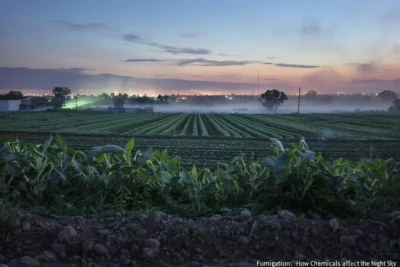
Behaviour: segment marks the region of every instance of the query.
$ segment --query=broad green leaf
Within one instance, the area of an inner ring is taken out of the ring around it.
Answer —
[[[184,182],[189,182],[191,181],[191,177],[189,173],[186,171],[181,171],[179,175],[180,176],[180,180]]]
[[[314,158],[316,154],[315,152],[309,150],[305,150],[303,151],[298,151],[298,153],[303,159],[310,160]]]
[[[171,167],[169,163],[164,161],[163,162],[162,160],[161,165],[165,170],[170,171],[171,171]]]
[[[159,180],[163,182],[164,183],[169,183],[172,177],[172,175],[168,172],[164,171],[160,171],[160,173],[158,175]]]
[[[191,176],[196,179],[197,177],[197,169],[195,165],[193,165],[191,172]]]
[[[16,159],[16,156],[15,156],[11,154],[5,154],[1,157],[4,159],[8,161],[10,161]]]
[[[275,157],[269,156],[271,157],[267,157],[263,158],[261,163],[265,166],[270,169],[273,169],[275,167],[276,159]]]
[[[154,154],[154,153],[150,151],[146,151],[138,160],[138,163],[141,165],[145,164],[146,162],[152,158],[153,158]]]
[[[96,155],[95,154],[96,161],[99,163],[101,163],[105,161],[107,156],[108,155],[104,153],[100,153]]]
[[[101,153],[101,148],[99,147],[93,147],[88,153],[88,157],[91,159],[96,156],[96,155]]]
[[[57,134],[56,137],[57,144],[58,144],[60,148],[66,149],[67,147],[67,143],[63,137],[62,136]]]
[[[125,159],[128,161],[132,160],[131,159],[131,154],[134,147],[135,141],[134,143],[134,139],[130,139],[128,143],[126,144],[125,149]]]
[[[105,145],[107,146],[102,146],[100,149],[101,152],[99,153],[117,153],[119,152],[124,153],[125,151],[125,149],[119,146],[113,145]]]
[[[154,157],[158,159],[159,161],[162,157],[162,155],[160,151],[159,150],[155,150],[154,153]]]

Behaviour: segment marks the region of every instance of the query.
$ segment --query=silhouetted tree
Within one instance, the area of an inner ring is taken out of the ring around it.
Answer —
[[[262,105],[270,112],[277,109],[282,103],[288,99],[286,95],[283,91],[279,91],[275,89],[271,90],[268,90],[264,93],[263,93],[259,99],[260,100]]]
[[[381,92],[378,95],[378,96],[381,100],[389,102],[390,101],[391,103],[394,99],[398,98],[398,95],[394,92],[390,90],[385,90]]]
[[[400,99],[396,99],[393,101],[393,105],[390,107],[389,107],[388,111],[391,112],[396,113],[400,113]]]
[[[164,95],[163,98],[163,103],[168,103],[169,99],[169,96],[168,95]]]
[[[65,100],[66,96],[70,95],[71,93],[70,89],[66,87],[54,87],[52,91],[54,96],[53,99],[53,103],[55,108],[58,109],[63,108],[61,107],[65,105]]]
[[[23,98],[24,97],[23,94],[19,91],[10,91],[6,94],[4,94],[0,95],[0,99],[9,100],[19,100]]]
[[[313,98],[315,98],[317,96],[317,92],[313,90],[311,90],[306,93],[306,97]]]
[[[112,97],[106,93],[102,93],[102,94],[98,96],[102,99],[109,99]]]

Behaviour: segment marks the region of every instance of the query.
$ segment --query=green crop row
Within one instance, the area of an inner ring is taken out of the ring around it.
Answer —
[[[305,148],[303,142],[285,150],[278,140],[270,139],[276,147],[272,153],[256,159],[246,159],[242,156],[237,156],[228,163],[219,164],[215,169],[199,168],[194,165],[187,169],[181,167],[181,157],[171,157],[167,151],[152,150],[144,151],[134,149],[135,142],[132,138],[125,146],[110,145],[95,147],[86,152],[69,148],[63,137],[57,135],[42,144],[29,143],[13,138],[5,139],[0,146],[0,198],[18,204],[24,203],[30,207],[42,207],[53,213],[85,214],[110,211],[121,212],[158,207],[168,212],[190,215],[201,215],[218,211],[223,208],[246,207],[257,213],[274,211],[278,209],[288,209],[315,216],[370,216],[395,209],[399,204],[398,193],[400,189],[400,163],[393,160],[384,160],[380,158],[370,158],[352,162],[340,157],[330,162],[319,154]]]

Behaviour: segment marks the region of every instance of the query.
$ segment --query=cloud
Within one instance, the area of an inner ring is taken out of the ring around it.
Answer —
[[[106,24],[102,23],[97,23],[79,24],[73,23],[61,20],[55,20],[57,21],[52,21],[51,23],[59,25],[66,27],[70,29],[79,30],[91,30],[105,28],[109,27]]]
[[[223,78],[233,78],[237,77],[237,75],[231,74],[227,74],[223,75],[218,75],[218,77]]]
[[[380,16],[379,21],[383,24],[389,25],[395,23],[400,22],[400,6],[398,6],[393,8],[392,8]]]
[[[177,66],[199,66],[208,67],[213,66],[211,67],[218,66],[242,66],[252,64],[260,64],[273,65],[278,67],[291,68],[302,68],[307,69],[316,68],[320,68],[320,66],[313,65],[293,64],[280,63],[276,64],[271,62],[249,61],[242,61],[228,60],[226,61],[210,60],[203,58],[197,58],[193,59],[175,60],[151,59],[128,59],[124,62],[173,62]]]
[[[179,37],[184,38],[194,38],[200,36],[200,34],[185,33],[184,34],[180,34]]]
[[[298,39],[298,43],[296,46],[305,50],[308,50],[326,52],[326,51],[333,52],[331,51],[341,54],[345,53],[345,48],[337,43],[335,39],[333,27],[325,27],[319,20],[313,19],[309,19],[304,21],[304,22],[301,26],[297,31]]]
[[[320,66],[312,65],[293,64],[277,63],[279,64],[273,64],[278,67],[293,68],[320,68]]]
[[[309,20],[311,21],[306,21],[303,25],[300,30],[300,35],[304,38],[309,38],[318,37],[322,35],[323,33],[322,25],[318,22],[320,21],[312,20],[314,21]]]
[[[177,62],[177,66],[197,65],[198,66],[241,66],[255,63],[259,63],[256,61],[225,61],[209,60],[202,58],[196,58],[198,59],[193,59],[181,60]]]
[[[175,54],[173,55],[182,54],[187,54],[206,55],[210,55],[212,51],[205,49],[181,48],[172,46],[160,45],[156,43],[149,43],[149,45],[160,48],[161,49],[168,53]]]
[[[127,62],[164,62],[168,60],[152,59],[128,59],[124,61]]]
[[[133,34],[127,34],[122,37],[124,40],[132,42],[145,43],[145,40],[138,36]]]
[[[396,54],[399,54],[400,56],[400,42],[399,44],[395,44],[392,48],[391,51]]]
[[[227,57],[237,57],[238,55],[229,54],[225,53],[221,53],[217,54],[218,56]]]
[[[132,34],[127,34],[122,37],[123,40],[140,44],[148,45],[149,46],[158,48],[164,51],[165,52],[170,53],[175,55],[182,54],[186,54],[205,55],[209,55],[212,53],[210,50],[199,48],[196,49],[192,48],[183,48],[172,46],[167,45],[163,45],[153,42],[146,41],[146,40],[136,35]]]
[[[275,81],[280,79],[274,78],[265,78],[262,80]]]
[[[352,83],[400,83],[400,79],[357,79],[352,81],[350,82]]]
[[[358,72],[363,73],[368,73],[373,72],[377,70],[378,70],[378,63],[376,62],[371,62],[369,63],[350,63],[350,65],[353,65],[356,69]]]
[[[324,69],[320,69],[316,70],[312,73],[305,76],[302,80],[303,84],[305,85],[317,87],[322,87],[327,85],[331,86],[343,84],[346,82],[342,75],[334,69],[332,68],[322,68]]]
[[[172,87],[174,91],[185,91],[190,89],[199,90],[213,90],[242,91],[258,87],[255,83],[216,82],[204,80],[192,81],[193,80],[158,78],[144,78],[129,76],[123,76],[111,74],[86,74],[82,72],[87,69],[80,68],[64,69],[40,69],[18,68],[12,68],[0,67],[0,89],[4,89],[13,88],[17,90],[21,90],[26,88],[42,90],[45,88],[49,90],[56,86],[64,86],[68,87],[73,91],[86,88],[92,88],[95,90],[110,91],[116,88],[122,91],[142,90],[161,90]]]

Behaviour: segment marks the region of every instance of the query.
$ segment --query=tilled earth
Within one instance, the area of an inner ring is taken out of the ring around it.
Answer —
[[[237,216],[228,216],[214,215],[207,218],[185,219],[158,212],[147,215],[138,215],[126,217],[45,217],[29,214],[22,215],[1,226],[0,247],[0,266],[34,267],[39,266],[154,266],[257,266],[257,262],[276,261],[294,262],[299,261],[308,261],[385,260],[400,261],[400,210],[378,220],[341,220],[337,219],[325,220],[313,220],[297,217],[290,211],[282,210],[276,215],[253,216],[246,209]]]

